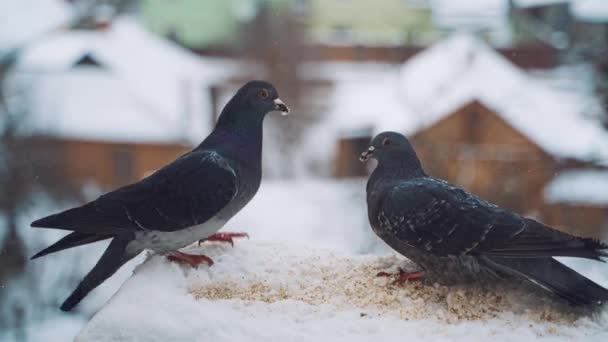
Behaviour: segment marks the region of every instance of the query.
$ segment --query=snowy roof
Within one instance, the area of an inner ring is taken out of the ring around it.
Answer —
[[[432,2],[433,16],[434,23],[440,27],[494,27],[507,25],[508,6],[506,0],[461,0],[457,1],[451,0],[436,0]]]
[[[571,8],[573,15],[580,19],[587,21],[596,22],[608,23],[608,1],[604,0],[580,0],[576,1],[572,1]]]
[[[113,22],[111,28],[105,31],[69,31],[57,32],[27,48],[19,62],[19,71],[38,76],[35,82],[39,110],[35,113],[34,128],[50,134],[77,138],[128,141],[177,141],[198,142],[210,128],[210,100],[205,88],[227,77],[236,69],[236,63],[216,59],[200,57],[172,43],[145,31],[134,18],[122,17]],[[99,67],[73,65],[86,56],[99,63]],[[51,121],[58,124],[48,125]]]
[[[593,96],[554,88],[536,80],[512,64],[493,49],[478,39],[467,35],[455,35],[450,38],[438,43],[408,60],[402,67],[399,87],[408,108],[407,112],[415,114],[406,126],[392,128],[411,134],[430,126],[470,102],[479,101],[493,110],[507,122],[551,155],[562,158],[572,158],[588,160],[599,159],[608,161],[608,134],[591,114],[585,111],[599,109]]]
[[[515,5],[516,5],[520,7],[533,7],[551,5],[561,3],[567,3],[571,0],[514,0]]]
[[[608,206],[608,170],[573,170],[562,172],[557,176],[545,187],[544,192],[545,200],[549,203],[564,203],[593,205]]]
[[[71,20],[72,16],[72,11],[69,4],[63,0],[27,0],[9,1],[0,1],[0,11],[3,15],[0,21],[0,49],[21,44],[32,39],[40,38],[41,35],[61,27]]]
[[[403,114],[404,106],[397,86],[398,76],[398,66],[393,64],[369,63],[327,63],[317,67],[319,72],[334,81],[334,86],[329,102],[329,109],[326,114],[327,120],[324,124],[329,126],[342,136],[369,135],[374,127],[379,116],[385,116],[407,118]]]

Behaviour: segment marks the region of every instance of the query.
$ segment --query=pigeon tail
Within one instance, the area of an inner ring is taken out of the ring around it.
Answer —
[[[550,257],[533,259],[491,257],[490,260],[499,265],[502,270],[512,274],[516,273],[534,283],[564,299],[574,305],[590,305],[601,304],[608,301],[608,290],[599,285],[558,261]]]
[[[53,253],[70,248],[79,246],[107,239],[114,237],[110,235],[99,235],[83,233],[76,232],[72,232],[59,240],[53,244],[39,252],[30,258],[31,260]]]
[[[69,311],[75,307],[87,294],[108,278],[112,276],[118,269],[137,254],[128,254],[126,251],[127,244],[132,241],[133,237],[117,236],[112,241],[100,259],[90,272],[85,277],[78,286],[64,302],[61,306],[61,311]]]

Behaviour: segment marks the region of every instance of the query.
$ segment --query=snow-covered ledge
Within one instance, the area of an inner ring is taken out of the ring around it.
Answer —
[[[75,341],[381,341],[410,341],[414,338],[457,341],[486,340],[500,341],[527,340],[545,337],[556,340],[608,341],[608,315],[606,311],[593,317],[576,319],[562,312],[563,307],[548,304],[542,296],[527,295],[516,289],[508,288],[485,291],[408,283],[404,286],[394,286],[390,278],[375,276],[380,271],[394,270],[399,266],[408,269],[413,265],[394,256],[355,256],[276,243],[263,243],[245,240],[236,242],[234,249],[225,244],[207,243],[200,247],[192,246],[190,252],[206,253],[217,262],[210,268],[204,266],[195,269],[171,263],[161,256],[152,256],[135,270],[134,274],[105,306],[97,313],[80,333]]]

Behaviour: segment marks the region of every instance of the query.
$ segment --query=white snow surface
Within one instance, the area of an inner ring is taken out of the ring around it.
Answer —
[[[569,0],[515,0],[514,2],[517,6],[522,7],[533,7],[550,5],[569,2]]]
[[[508,5],[506,0],[432,0],[432,7],[433,10],[432,15],[434,24],[442,28],[450,28],[454,29],[471,28],[477,29],[482,28],[501,28],[508,29]]]
[[[220,82],[236,71],[237,64],[231,60],[199,57],[171,42],[147,32],[137,20],[126,15],[116,19],[108,30],[98,31],[75,30],[55,32],[32,44],[24,52],[17,69],[21,75],[29,75],[34,87],[34,114],[31,120],[33,129],[43,133],[65,137],[99,140],[153,142],[181,142],[197,143],[211,128],[211,112],[209,86]],[[76,62],[88,55],[102,66],[73,66]]]
[[[595,22],[602,23],[608,23],[608,2],[604,0],[579,0],[575,1],[571,1],[571,11],[576,17],[585,21]]]
[[[545,200],[549,203],[566,203],[608,207],[608,170],[570,170],[562,172],[557,176],[545,187],[544,192]]]
[[[605,311],[592,316],[579,317],[560,311],[564,308],[507,290],[496,292],[462,288],[458,289],[409,283],[400,287],[392,284],[390,277],[375,277],[378,271],[395,271],[397,266],[412,267],[406,260],[393,256],[353,255],[280,243],[261,243],[252,241],[237,241],[234,249],[227,244],[207,243],[200,247],[192,247],[188,252],[209,254],[216,262],[212,267],[201,266],[197,269],[170,263],[163,256],[153,256],[135,270],[134,274],[76,337],[76,341],[360,341],[423,339],[433,341],[511,341],[515,340],[582,341],[604,341],[608,336],[608,317]],[[602,281],[606,284],[608,280],[604,272]]]
[[[62,0],[2,0],[0,4],[0,49],[26,44],[33,39],[37,39],[49,32],[60,28],[66,25],[72,18],[72,10],[67,2]]]

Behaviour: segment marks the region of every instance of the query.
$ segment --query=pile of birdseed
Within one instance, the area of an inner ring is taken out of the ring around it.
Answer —
[[[377,277],[378,272],[397,273],[399,268],[408,271],[415,271],[417,267],[406,259],[396,256],[353,256],[337,255],[329,251],[317,250],[288,249],[270,244],[263,246],[265,253],[258,253],[249,249],[258,247],[251,243],[237,244],[233,251],[223,246],[207,245],[202,247],[206,255],[223,254],[224,259],[209,269],[209,277],[203,277],[189,287],[189,291],[196,299],[213,301],[232,300],[245,305],[256,302],[271,303],[290,300],[302,302],[312,306],[329,305],[339,310],[359,310],[361,316],[393,316],[405,320],[434,319],[441,322],[454,323],[465,320],[484,320],[498,317],[503,314],[513,314],[526,317],[532,323],[550,322],[561,325],[573,325],[583,312],[573,309],[536,289],[524,284],[512,284],[496,283],[473,286],[456,286],[448,287],[435,284],[426,285],[418,281],[411,281],[404,284],[396,284],[393,277]],[[248,259],[241,264],[252,264],[252,258],[258,258],[253,263],[257,267],[239,268],[239,258]]]

